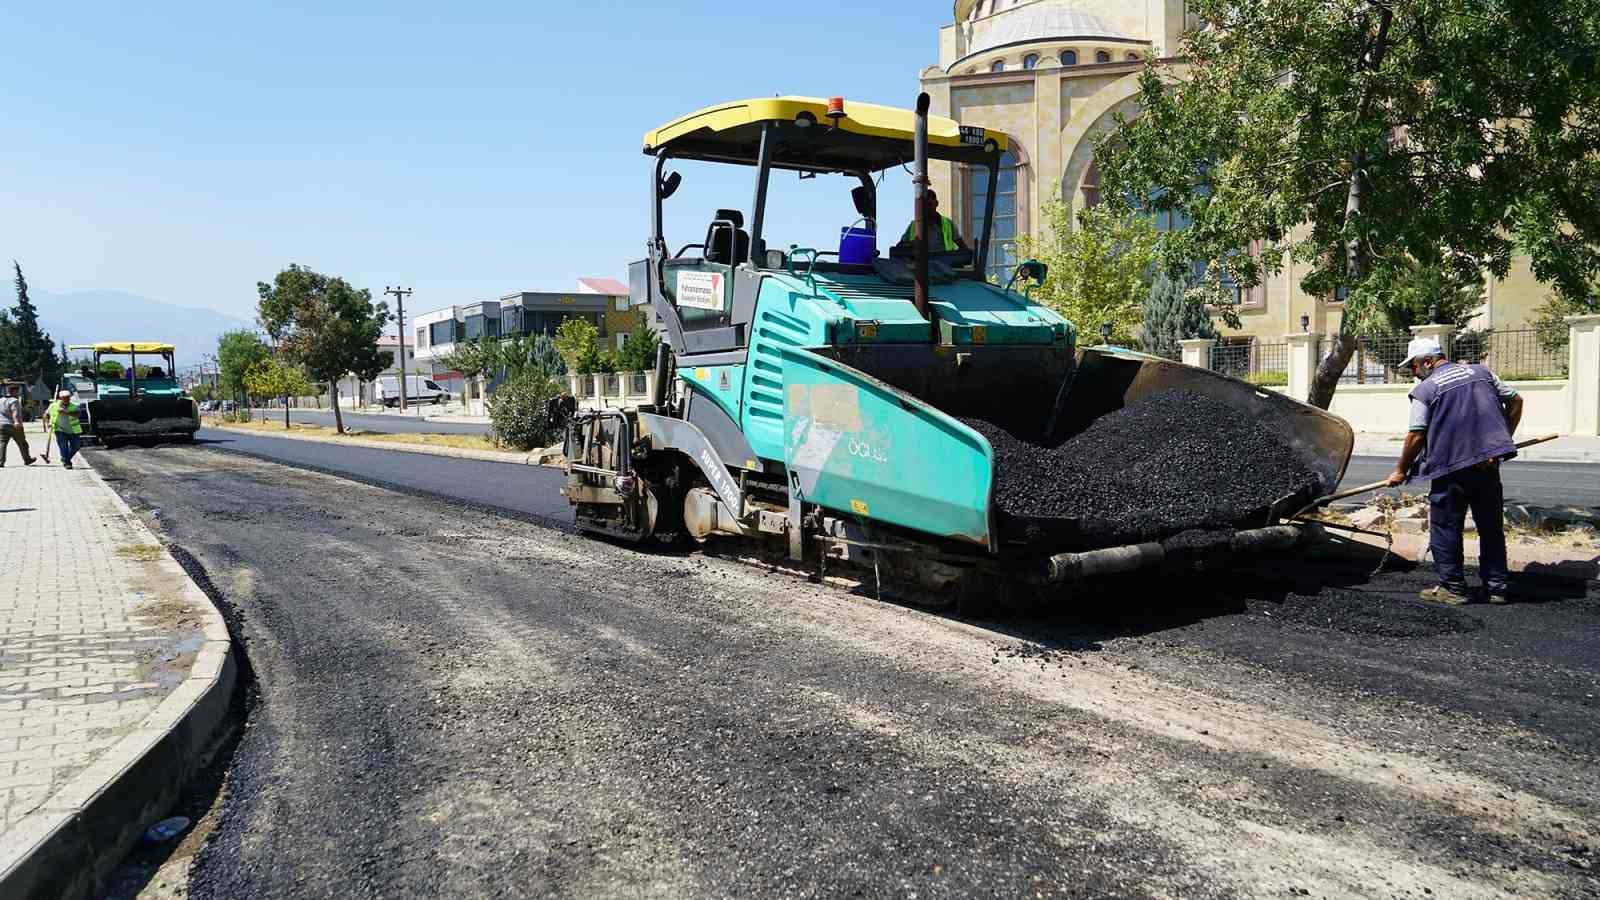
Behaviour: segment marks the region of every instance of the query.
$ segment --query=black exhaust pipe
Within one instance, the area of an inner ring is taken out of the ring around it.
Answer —
[[[915,236],[914,259],[914,288],[913,303],[918,313],[926,320],[931,321],[929,310],[929,262],[926,230],[930,223],[927,207],[927,192],[929,184],[927,151],[928,115],[931,99],[925,91],[918,96],[915,108],[914,151],[914,228]]]

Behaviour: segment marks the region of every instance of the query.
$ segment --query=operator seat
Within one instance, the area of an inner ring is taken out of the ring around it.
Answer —
[[[743,228],[744,222],[741,211],[733,209],[720,209],[715,212],[714,220],[708,229],[705,241],[704,261],[728,265],[736,265],[749,259],[750,241],[749,233]]]

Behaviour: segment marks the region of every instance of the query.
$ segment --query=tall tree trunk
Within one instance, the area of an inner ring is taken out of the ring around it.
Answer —
[[[340,405],[338,399],[338,383],[335,381],[330,383],[330,400],[335,413],[336,425],[336,433],[343,435],[344,431],[342,421],[342,415]]]
[[[1359,220],[1364,208],[1365,149],[1358,149],[1353,156],[1348,187],[1345,223],[1347,232],[1345,244],[1346,286],[1361,284],[1366,275],[1364,245],[1359,229],[1350,229]],[[1359,343],[1350,332],[1347,315],[1341,314],[1339,329],[1330,352],[1320,362],[1310,385],[1308,403],[1328,410],[1340,379]],[[1392,9],[1381,6],[1376,33],[1367,53],[1358,62],[1358,68],[1370,72],[1377,72],[1386,56],[1388,33],[1393,17]],[[1358,115],[1358,123],[1365,123],[1370,113],[1373,92],[1369,86],[1363,96]]]
[[[286,431],[290,429],[290,420],[288,396],[284,395],[282,399],[284,414],[284,423]]]

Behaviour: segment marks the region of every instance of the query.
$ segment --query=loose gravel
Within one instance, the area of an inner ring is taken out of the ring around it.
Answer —
[[[1263,424],[1210,397],[1189,391],[1173,390],[1152,394],[1095,420],[1089,427],[1063,442],[1050,444],[981,419],[964,420],[992,444],[996,461],[995,499],[1002,512],[1025,520],[1029,536],[1065,535],[1083,542],[1110,545],[1161,538],[1187,531],[1227,529],[1264,513],[1273,502],[1292,494],[1313,495],[1321,481],[1304,458]]]

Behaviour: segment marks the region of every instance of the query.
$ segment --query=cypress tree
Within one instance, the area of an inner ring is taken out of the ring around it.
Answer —
[[[1165,272],[1160,272],[1153,282],[1145,303],[1144,318],[1139,330],[1139,338],[1146,353],[1176,358],[1180,355],[1179,340],[1199,338],[1215,338],[1219,335],[1202,301],[1189,296],[1184,281],[1171,279]]]

